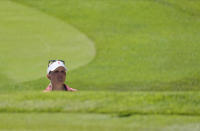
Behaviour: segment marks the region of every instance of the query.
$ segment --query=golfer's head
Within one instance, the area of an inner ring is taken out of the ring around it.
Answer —
[[[67,69],[64,63],[64,61],[60,60],[53,60],[49,61],[49,63],[47,71],[47,76],[50,81],[51,79],[51,82],[57,82],[61,83],[65,82],[66,74]]]

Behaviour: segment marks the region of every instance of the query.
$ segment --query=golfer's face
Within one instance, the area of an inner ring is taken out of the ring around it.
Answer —
[[[58,67],[57,69],[50,73],[51,81],[58,83],[64,83],[66,78],[66,72],[64,67]]]

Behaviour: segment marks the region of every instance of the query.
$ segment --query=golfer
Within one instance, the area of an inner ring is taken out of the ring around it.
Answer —
[[[75,89],[71,88],[64,83],[66,79],[66,75],[67,69],[65,65],[65,62],[61,60],[49,60],[49,62],[47,70],[47,77],[50,81],[50,83],[46,89],[45,88],[44,92],[55,91],[78,91]]]

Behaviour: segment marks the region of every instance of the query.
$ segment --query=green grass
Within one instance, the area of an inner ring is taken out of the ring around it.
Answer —
[[[144,131],[148,130],[153,131],[189,131],[187,130],[198,131],[200,128],[199,123],[200,117],[188,116],[180,116],[172,115],[174,116],[162,115],[151,115],[147,116],[143,115],[136,115],[125,118],[118,117],[109,115],[97,114],[87,114],[61,113],[22,113],[24,114],[18,113],[9,114],[7,113],[0,113],[0,121],[1,119],[0,129],[3,131],[30,131],[34,130],[41,131],[68,130],[79,131],[113,131],[123,131],[121,130],[130,131],[136,130]],[[12,119],[16,117],[18,119]]]
[[[102,1],[88,0],[84,1],[78,0],[60,0],[56,1],[42,0],[31,0],[27,1],[23,0],[12,0],[37,9],[45,13],[53,16],[72,25],[85,33],[88,37],[94,41],[97,53],[95,59],[86,66],[73,71],[69,73],[69,81],[72,86],[80,89],[93,90],[99,89],[103,90],[108,89],[119,89],[121,88],[129,90],[199,90],[200,65],[199,58],[200,57],[199,38],[200,26],[198,12],[200,7],[198,1],[190,1],[186,0],[174,2],[170,0],[117,0]]]
[[[2,0],[0,3],[0,61],[0,67],[1,71],[0,76],[0,130],[10,131],[11,130],[82,130],[107,130],[112,131],[131,130],[164,130],[168,131],[173,130],[177,131],[190,130],[196,131],[200,129],[200,96],[199,92],[200,82],[200,45],[200,17],[199,13],[200,9],[200,2],[196,0],[180,0],[178,1],[168,0],[69,0]],[[79,89],[79,92],[59,92],[43,93],[42,90],[46,87],[49,82],[45,76],[48,59],[53,59],[57,58],[65,60],[69,69],[67,76],[67,84],[71,87]]]
[[[48,93],[28,91],[23,91],[19,92],[0,93],[0,130],[6,131],[13,130],[61,130],[73,130],[78,131],[82,130],[97,131],[103,130],[116,131],[126,130],[128,131],[137,130],[141,131],[146,130],[158,131],[162,130],[171,131],[180,131],[187,130],[198,131],[200,128],[200,96],[198,92],[111,92],[107,91],[103,92],[89,91],[72,92],[74,93],[66,92],[54,92]]]
[[[1,61],[0,68],[2,70],[0,75],[4,80],[7,76],[10,82],[19,82],[30,81],[38,79],[45,76],[46,72],[47,63],[49,59],[62,59],[66,60],[67,65],[70,71],[86,64],[94,58],[95,54],[95,50],[93,42],[86,36],[78,30],[65,22],[62,21],[42,12],[35,9],[24,6],[20,4],[14,3],[7,0],[2,0],[4,1],[0,1],[0,6],[1,10],[0,17],[0,27],[1,29],[0,34],[1,46],[0,50],[1,54],[0,61]]]
[[[0,112],[72,112],[77,113],[81,112],[88,113],[101,113],[118,115],[119,116],[140,114],[144,115],[145,114],[161,114],[174,115],[172,114],[179,115],[194,115],[200,116],[200,94],[197,92],[113,92],[105,91],[107,92],[98,91],[100,92],[88,91],[76,92],[72,93],[68,92],[67,93],[59,92],[45,93],[41,92],[41,93],[34,91],[26,92],[19,92],[1,93],[0,98]]]

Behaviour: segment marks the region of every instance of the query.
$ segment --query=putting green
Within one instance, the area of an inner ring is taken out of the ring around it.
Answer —
[[[0,47],[0,63],[1,75],[16,82],[21,82],[41,78],[39,77],[44,77],[46,73],[47,63],[49,59],[62,59],[66,61],[67,67],[71,70],[84,65],[91,61],[95,55],[95,48],[93,42],[86,36],[76,29],[71,26],[65,22],[36,10],[16,3],[5,0],[0,1]]]

